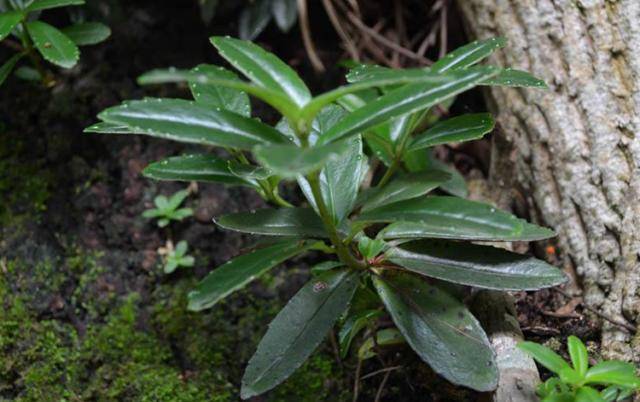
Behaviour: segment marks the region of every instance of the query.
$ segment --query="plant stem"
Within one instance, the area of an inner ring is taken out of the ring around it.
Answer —
[[[347,247],[340,238],[335,225],[322,196],[319,180],[319,171],[308,176],[308,179],[319,214],[329,235],[329,239],[333,245],[340,260],[348,266],[357,269],[362,269],[366,268],[366,264],[356,259],[351,253]]]
[[[258,179],[257,181],[264,193],[264,197],[267,201],[279,206],[290,208],[294,206],[285,200],[278,194],[277,189],[273,187],[269,181],[265,179]],[[229,149],[232,154],[235,155],[240,164],[249,165],[251,164],[244,154],[240,151]]]
[[[397,157],[393,159],[392,163],[376,186],[377,187],[381,187],[388,183],[388,182],[391,178],[399,166],[399,160]]]
[[[26,23],[24,20],[21,24],[22,30],[21,34],[21,38],[22,44],[26,53],[34,66],[39,73],[41,77],[42,81],[45,86],[49,86],[50,82],[49,75],[42,65],[41,62],[34,49],[33,44],[28,34]]]

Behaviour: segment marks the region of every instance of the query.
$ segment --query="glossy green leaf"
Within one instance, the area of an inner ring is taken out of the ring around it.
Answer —
[[[29,12],[40,10],[55,8],[70,6],[76,6],[85,4],[85,0],[34,0],[25,10]]]
[[[250,150],[256,144],[277,143],[282,143],[287,141],[286,137],[271,127],[254,119],[247,118],[225,110],[216,110],[195,102],[178,99],[161,99],[150,98],[139,101],[129,101],[117,106],[105,110],[97,116],[105,122],[128,125],[134,132],[155,137],[190,143],[237,148]]]
[[[576,371],[571,368],[564,368],[560,371],[559,376],[560,380],[566,384],[573,385],[578,385],[582,382],[582,378]]]
[[[381,188],[377,187],[371,189],[362,207],[361,211],[365,212],[379,207],[401,201],[423,196],[443,183],[450,179],[450,175],[444,172],[435,170],[407,174],[389,182],[388,184]]]
[[[278,209],[268,208],[249,212],[236,213],[223,216],[216,220],[216,224],[226,229],[247,233],[263,235],[286,236],[322,238],[327,237],[327,235],[320,217],[311,209],[305,208],[288,208]]]
[[[443,144],[467,141],[481,138],[486,134],[492,131],[495,123],[491,115],[487,113],[481,113],[477,114],[468,114],[452,118],[438,123],[421,134],[416,135],[408,150],[416,150]]]
[[[450,174],[451,179],[440,185],[440,189],[450,194],[458,197],[465,198],[468,196],[468,191],[466,181],[465,179],[456,168],[445,163],[437,159],[429,152],[426,157],[429,168],[440,170]]]
[[[507,42],[505,38],[500,37],[496,37],[480,41],[475,41],[469,44],[463,46],[449,53],[432,65],[431,70],[439,72],[444,72],[449,70],[462,69],[469,67],[492,54],[496,50],[505,46]]]
[[[497,209],[491,205],[455,197],[441,196],[433,196],[408,200],[394,203],[362,213],[356,220],[363,222],[397,222],[384,229],[382,234],[384,239],[399,238],[437,238],[467,240],[507,241],[530,241],[548,238],[556,235],[551,230],[531,224],[508,213]]]
[[[429,284],[414,275],[400,273],[386,278],[374,277],[374,284],[394,322],[414,351],[439,374],[451,382],[483,392],[493,390],[497,386],[498,374],[493,351],[486,335],[480,325],[461,302],[439,288]]]
[[[393,162],[394,156],[394,145],[389,138],[382,134],[373,131],[366,134],[364,138],[367,144],[375,156],[387,166],[391,166]]]
[[[254,40],[266,28],[271,19],[270,8],[271,0],[256,0],[247,4],[243,9],[240,15],[239,22],[239,36],[244,40]]]
[[[585,384],[607,384],[618,385],[628,387],[640,388],[640,378],[635,374],[636,368],[633,364],[621,361],[612,360],[610,361],[603,361],[588,369],[588,370],[585,376]]]
[[[196,72],[187,70],[180,70],[173,68],[167,69],[158,69],[150,71],[142,75],[138,79],[139,85],[161,84],[166,83],[185,82],[200,84],[215,85],[240,90],[258,98],[272,106],[283,115],[289,118],[297,116],[297,107],[286,95],[281,93],[281,91],[273,90],[248,83],[237,79],[230,79],[228,75],[224,74],[210,74],[205,71]],[[218,68],[219,71],[227,71],[221,68]]]
[[[322,274],[327,271],[342,267],[344,267],[344,264],[339,261],[331,260],[327,261],[325,261],[318,264],[312,267],[310,271],[312,275],[317,275],[315,276]]]
[[[379,310],[364,310],[349,316],[340,330],[338,336],[341,358],[345,358],[349,351],[352,341],[358,334],[362,330],[369,324],[372,323],[384,314]]]
[[[581,386],[576,392],[574,402],[603,402],[605,401],[597,390],[593,388],[585,386]]]
[[[548,88],[545,82],[526,71],[518,70],[510,68],[507,68],[500,71],[498,75],[482,82],[482,85],[497,86],[522,87]]]
[[[1,66],[0,67],[0,85],[2,85],[13,69],[18,61],[23,57],[24,57],[24,53],[19,53],[14,55]]]
[[[564,369],[570,368],[569,364],[559,355],[547,347],[537,344],[537,343],[525,341],[526,342],[521,342],[516,346],[520,349],[526,352],[536,360],[540,364],[554,373],[559,374]]]
[[[196,102],[204,104],[214,108],[224,109],[248,117],[251,115],[251,105],[247,93],[238,89],[215,85],[203,84],[196,82],[190,82],[189,86]],[[204,73],[208,76],[218,76],[222,79],[232,81],[240,81],[238,77],[230,71],[213,65],[202,64],[190,70],[196,74]]]
[[[311,99],[311,95],[307,87],[297,74],[286,64],[274,55],[252,43],[228,37],[212,37],[211,42],[218,50],[220,55],[257,85],[284,94],[299,107],[303,106]]]
[[[310,148],[302,148],[295,145],[274,145],[258,146],[254,148],[254,153],[257,160],[264,166],[270,169],[276,174],[283,177],[290,178],[309,173],[322,168],[329,160],[337,160],[341,155],[349,150],[350,146],[349,140]]]
[[[572,335],[568,337],[567,342],[568,349],[574,369],[581,377],[585,376],[589,366],[588,353],[587,348],[581,340],[575,336]]]
[[[17,25],[21,22],[25,15],[20,11],[8,11],[10,12],[0,13],[0,41],[7,37]]]
[[[374,258],[384,251],[387,247],[387,243],[380,239],[372,239],[364,235],[357,237],[358,243],[358,250],[362,255],[365,259],[369,260]]]
[[[401,332],[395,328],[386,328],[376,332],[375,339],[375,343],[373,337],[367,338],[363,343],[358,350],[358,360],[364,360],[369,359],[377,355],[376,346],[385,347],[404,344],[407,343]]]
[[[273,174],[269,169],[259,166],[235,162],[236,161],[228,161],[228,170],[233,174],[239,177],[250,180],[263,180],[267,179],[273,175]]]
[[[271,323],[249,363],[242,380],[241,397],[246,399],[270,390],[291,375],[313,352],[339,317],[347,308],[358,285],[357,274],[346,270],[332,270],[310,280],[287,304],[278,314]]]
[[[331,104],[322,109],[313,121],[311,127],[311,131],[308,140],[310,145],[315,145],[319,137],[324,133],[328,131],[343,118],[347,115],[347,111],[341,106]]]
[[[297,20],[298,11],[297,6],[297,0],[271,0],[271,12],[274,18],[276,23],[281,31],[286,32],[290,30]]]
[[[80,46],[93,45],[100,43],[107,39],[111,34],[111,29],[104,24],[97,22],[86,22],[84,23],[80,23],[69,26],[63,29],[62,32],[66,35],[75,43]]]
[[[387,251],[385,255],[388,260],[406,269],[419,274],[450,282],[483,288],[505,290],[535,290],[558,285],[565,282],[566,278],[562,271],[541,260],[525,255],[515,253],[499,248],[439,240],[420,240],[402,244]]]
[[[221,183],[229,185],[234,185],[255,186],[255,181],[241,178],[229,171],[227,161],[211,155],[183,155],[169,158],[149,165],[143,171],[144,176],[153,179],[159,180],[208,182]]]
[[[26,24],[28,32],[33,41],[35,46],[43,57],[50,62],[64,68],[71,68],[76,64],[79,58],[79,49],[73,41],[63,33],[56,28],[46,23],[39,21],[31,21]]]
[[[209,308],[231,293],[243,287],[248,283],[284,261],[305,251],[310,247],[310,243],[296,240],[287,240],[272,245],[237,257],[210,272],[188,296],[189,303],[188,308],[193,311],[198,311]]]
[[[88,133],[109,134],[136,134],[130,127],[124,124],[111,123],[105,122],[98,122],[84,129],[84,132]]]
[[[326,143],[357,133],[378,125],[394,117],[413,112],[432,106],[448,98],[470,89],[480,82],[493,76],[498,73],[498,69],[491,67],[476,67],[465,70],[460,70],[441,75],[446,80],[436,84],[429,83],[423,84],[407,85],[394,90],[356,110],[343,119],[330,130],[322,136],[321,142]]]

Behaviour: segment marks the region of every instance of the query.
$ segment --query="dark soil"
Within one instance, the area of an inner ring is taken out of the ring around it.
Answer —
[[[216,228],[211,218],[223,213],[259,208],[264,202],[249,190],[204,184],[185,203],[195,211],[194,216],[163,231],[140,215],[158,194],[171,195],[185,184],[152,182],[139,174],[148,163],[185,150],[179,144],[138,137],[100,136],[81,133],[83,128],[93,123],[98,112],[125,99],[158,96],[187,97],[184,87],[140,88],[134,78],[149,69],[168,66],[191,67],[203,62],[221,63],[207,39],[212,34],[236,34],[235,18],[219,17],[208,27],[202,24],[197,8],[192,1],[158,2],[147,0],[134,2],[105,2],[96,15],[106,18],[114,33],[106,44],[82,49],[81,64],[69,72],[58,72],[58,84],[51,90],[10,78],[1,89],[0,120],[5,130],[0,133],[0,298],[0,400],[33,401],[236,401],[242,372],[269,320],[306,279],[309,260],[292,261],[208,312],[186,312],[186,293],[211,269],[239,253],[252,239]],[[289,381],[257,401],[343,401],[351,399],[356,359],[338,362],[328,341]],[[440,380],[405,347],[384,355],[385,365],[405,367],[392,373],[384,393],[386,401],[475,400],[478,396]],[[575,333],[590,341],[597,331],[585,318],[555,318],[541,313],[555,310],[567,301],[546,292],[519,295],[518,307],[525,334],[540,341]],[[337,67],[318,77],[307,63],[298,32],[285,35],[269,29],[259,41],[296,67],[318,92],[340,83],[342,72]],[[158,251],[168,239],[188,241],[197,266],[165,276]],[[318,47],[328,66],[339,58],[335,35],[327,28],[318,28]],[[458,151],[445,154],[464,171],[482,171],[484,162],[479,154]],[[360,400],[373,400],[383,375],[362,381]],[[463,109],[483,108],[478,94],[461,99]],[[363,365],[363,374],[379,370],[382,363],[372,360]],[[255,105],[264,120],[274,120],[267,109]],[[65,13],[51,13],[53,23],[66,20]],[[0,49],[0,61],[8,58],[5,48]]]

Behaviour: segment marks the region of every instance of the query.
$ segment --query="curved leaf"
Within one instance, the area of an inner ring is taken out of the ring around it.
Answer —
[[[486,134],[492,131],[495,123],[492,116],[488,113],[480,113],[478,114],[468,114],[452,118],[438,123],[421,134],[416,135],[409,148],[410,151],[421,149],[447,143],[467,141],[481,138]]]
[[[259,344],[256,352],[249,363],[242,380],[241,397],[246,399],[269,390],[282,382],[298,368],[311,354],[326,335],[337,319],[347,308],[358,285],[357,274],[346,270],[331,270],[310,280],[287,304],[278,314],[270,324],[267,332]]]
[[[625,387],[640,388],[640,377],[636,376],[635,371],[636,369],[634,365],[630,363],[621,361],[612,360],[610,361],[603,361],[588,369],[585,378],[585,384],[610,384],[623,386]]]
[[[543,89],[548,88],[545,82],[526,71],[518,70],[510,68],[507,68],[500,71],[498,75],[482,82],[482,85],[495,86],[524,87],[544,88]]]
[[[497,74],[499,70],[493,67],[475,67],[470,69],[454,71],[443,75],[444,81],[436,84],[429,83],[423,84],[407,85],[391,91],[351,113],[321,137],[321,142],[326,143],[357,133],[378,125],[394,117],[413,112],[430,107],[448,98],[470,89],[480,82]]]
[[[184,155],[169,158],[149,165],[143,170],[143,175],[149,178],[159,180],[212,182],[230,185],[242,185],[252,187],[256,185],[254,181],[241,178],[229,171],[228,166],[228,161],[216,157],[211,155]]]
[[[431,67],[432,71],[443,72],[450,70],[461,69],[466,68],[478,62],[492,54],[496,50],[505,46],[507,42],[505,38],[500,37],[496,37],[485,40],[476,41],[458,48],[444,56],[443,58],[435,62]]]
[[[268,178],[273,176],[272,172],[268,169],[261,166],[252,165],[248,164],[240,163],[233,161],[228,161],[228,169],[232,174],[244,179],[253,180],[264,180]]]
[[[396,222],[383,230],[382,236],[386,239],[399,238],[436,238],[470,240],[505,241],[527,241],[538,240],[555,236],[553,231],[527,222],[508,213],[497,209],[491,205],[455,197],[439,196],[434,196],[403,201],[387,205],[363,213],[355,220],[363,222]]]
[[[270,169],[276,174],[286,178],[290,178],[305,174],[322,168],[329,160],[337,160],[341,155],[349,150],[349,141],[342,141],[321,146],[317,146],[309,148],[302,148],[295,145],[271,145],[255,146],[254,151],[256,159],[264,166]]]
[[[290,30],[297,20],[298,13],[297,4],[297,0],[272,0],[271,5],[271,12],[279,28],[283,32],[287,32]]]
[[[19,11],[8,11],[10,12],[0,13],[0,41],[7,37],[17,25],[21,22],[24,17],[23,13]]]
[[[248,117],[251,115],[251,106],[249,98],[246,92],[233,88],[216,85],[204,84],[196,82],[190,82],[189,86],[195,101],[216,108],[224,109]],[[196,74],[204,73],[208,76],[218,76],[222,79],[231,81],[235,80],[240,81],[238,77],[233,73],[220,67],[204,64],[202,64],[190,70]]]
[[[554,373],[559,374],[563,369],[572,369],[567,362],[560,356],[552,350],[547,347],[537,344],[537,343],[525,341],[526,342],[521,342],[516,346],[520,349],[526,352],[531,356],[539,363]]]
[[[211,37],[210,41],[218,50],[221,56],[251,80],[260,86],[276,91],[285,95],[299,107],[304,105],[311,99],[311,95],[307,87],[297,74],[287,65],[273,54],[266,51],[253,43],[227,37]]]
[[[109,123],[123,124],[131,128],[135,132],[155,137],[189,143],[229,147],[248,150],[258,144],[287,142],[287,138],[273,128],[254,119],[247,118],[225,110],[215,110],[195,102],[178,99],[160,99],[150,98],[139,101],[129,101],[117,106],[105,110],[97,116],[102,120]]]
[[[580,339],[575,336],[570,335],[567,340],[568,351],[572,361],[573,367],[578,374],[582,377],[586,375],[589,365],[588,352],[585,345]]]
[[[109,134],[138,134],[132,130],[128,125],[122,124],[103,122],[98,122],[84,129],[84,132],[88,133]]]
[[[398,274],[387,278],[374,277],[374,284],[394,322],[414,351],[439,374],[455,384],[463,385],[482,392],[494,390],[497,385],[498,374],[493,351],[485,333],[477,321],[461,302],[442,290],[425,282],[411,274]]]
[[[63,33],[56,28],[46,23],[39,21],[31,21],[26,24],[28,32],[33,41],[35,46],[44,58],[50,62],[64,68],[71,68],[76,64],[79,58],[79,49],[73,41]]]
[[[358,350],[358,360],[364,360],[369,359],[377,355],[378,346],[383,347],[403,344],[407,343],[401,332],[395,328],[386,328],[375,332],[375,342],[373,337],[367,338],[362,344]]]
[[[266,235],[323,238],[327,236],[323,223],[317,214],[312,209],[304,208],[288,208],[278,209],[268,208],[250,212],[235,213],[223,216],[216,220],[216,224],[226,229],[253,234]]]
[[[566,276],[558,269],[538,259],[525,255],[513,253],[499,248],[446,241],[422,240],[403,244],[386,252],[386,259],[408,270],[423,275],[454,283],[490,289],[511,290],[535,290],[558,285],[566,281]]]
[[[70,6],[74,6],[86,4],[84,0],[34,0],[26,9],[26,11],[30,12],[47,9],[63,7]]]
[[[390,182],[382,188],[377,187],[371,189],[361,209],[364,212],[389,204],[418,197],[426,194],[448,180],[452,177],[447,173],[436,170],[413,173],[404,175]]]
[[[231,293],[243,287],[248,283],[284,261],[307,250],[312,243],[288,240],[239,256],[233,259],[215,269],[204,278],[188,296],[188,310],[199,311],[211,307]]]
[[[340,355],[343,359],[347,356],[352,342],[359,332],[365,328],[368,324],[373,322],[383,315],[382,311],[378,310],[364,310],[349,316],[340,330],[338,336],[340,348]],[[383,339],[378,339],[378,345],[382,340]]]
[[[97,22],[86,22],[72,25],[62,29],[62,32],[70,38],[75,43],[80,46],[93,45],[100,43],[107,39],[111,34],[111,29],[104,24]]]
[[[271,15],[269,11],[270,4],[270,0],[256,0],[246,5],[242,11],[239,20],[239,36],[245,40],[254,40],[266,27],[271,19]]]
[[[2,85],[15,66],[16,64],[24,55],[23,53],[19,53],[14,55],[1,66],[0,67],[0,85]]]

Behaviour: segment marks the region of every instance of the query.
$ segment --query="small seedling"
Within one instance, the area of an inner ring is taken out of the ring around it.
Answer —
[[[39,20],[42,11],[69,6],[84,5],[84,0],[10,0],[6,2],[0,2],[0,40],[18,52],[0,66],[0,86],[22,58],[27,57],[31,63],[31,67],[21,67],[15,72],[18,77],[28,80],[40,80],[47,86],[51,86],[54,82],[53,78],[43,65],[42,59],[60,67],[68,69],[76,65],[80,54],[78,46],[93,45],[105,40],[112,34],[108,26],[97,22],[80,22],[66,27],[60,30],[49,24]],[[15,40],[8,36],[14,35]]]
[[[569,336],[567,342],[571,365],[560,356],[548,347],[532,342],[521,342],[518,347],[528,353],[540,364],[555,374],[537,388],[537,392],[544,402],[614,402],[628,400],[636,390],[640,389],[640,378],[635,374],[636,369],[634,365],[626,362],[618,361],[603,361],[589,368],[589,360],[587,348],[581,340],[574,336]]]
[[[184,240],[179,242],[174,249],[169,252],[166,258],[166,262],[164,266],[164,271],[167,275],[173,272],[178,268],[181,267],[193,267],[195,261],[194,257],[186,254],[188,250],[188,243]]]
[[[169,198],[163,195],[155,196],[154,203],[156,208],[149,209],[143,212],[142,217],[149,219],[157,219],[157,223],[158,227],[165,227],[172,221],[180,221],[185,218],[193,215],[193,210],[190,208],[179,208],[183,201],[188,197],[189,193],[187,190],[182,190],[175,193]]]

